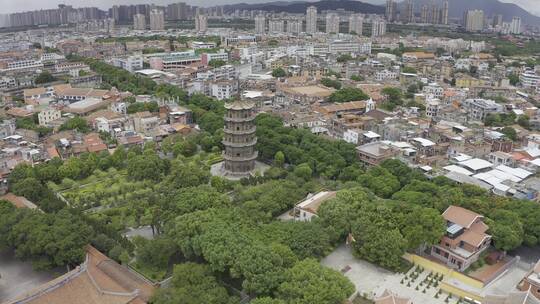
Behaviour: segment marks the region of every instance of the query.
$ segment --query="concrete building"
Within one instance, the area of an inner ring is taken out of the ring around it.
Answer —
[[[414,23],[415,19],[414,12],[414,4],[413,0],[406,0],[405,5],[405,11],[402,18],[403,22],[408,23]]]
[[[468,99],[463,102],[462,107],[467,110],[467,114],[469,119],[475,121],[483,121],[488,114],[493,113],[499,113],[503,111],[503,105],[499,104],[492,100],[482,99]]]
[[[269,22],[268,31],[271,33],[283,33],[285,30],[285,24],[283,20],[270,20]]]
[[[467,31],[471,32],[482,31],[484,28],[484,11],[482,10],[470,10],[466,12],[465,17],[465,27]]]
[[[143,68],[143,56],[139,55],[131,55],[133,56],[117,57],[113,58],[112,63],[114,66],[119,67],[133,73],[136,71],[144,69]]]
[[[48,108],[38,113],[38,122],[40,126],[48,126],[50,122],[57,120],[61,118],[61,111],[58,110],[53,108]]]
[[[134,30],[146,30],[146,18],[144,14],[135,14],[133,17],[133,26]]]
[[[536,74],[533,70],[526,70],[522,73],[521,73],[519,77],[521,85],[526,89],[534,91],[540,88],[540,76]]]
[[[372,37],[376,37],[383,36],[386,34],[386,21],[382,19],[374,19],[372,22]]]
[[[450,1],[446,0],[443,2],[443,6],[441,16],[441,24],[446,25],[448,25],[449,15],[449,2]]]
[[[457,269],[459,271],[465,271],[470,265],[478,260],[480,256],[489,246],[491,242],[491,235],[485,234],[489,228],[484,222],[484,217],[476,213],[461,207],[455,206],[449,206],[442,215],[447,223],[446,233],[442,238],[439,244],[433,246],[431,250],[431,256],[439,260],[449,267]]]
[[[398,151],[392,147],[384,143],[380,142],[374,142],[366,144],[356,147],[358,159],[366,165],[369,166],[375,166],[379,164],[383,161],[387,159],[391,158],[397,155]]]
[[[429,23],[429,7],[427,5],[423,5],[421,8],[421,13],[420,11],[421,16],[420,19],[422,24],[426,24]]]
[[[302,32],[302,21],[297,19],[295,20],[287,20],[287,33],[294,34],[298,34]]]
[[[165,22],[164,13],[162,10],[154,9],[150,12],[150,30],[155,31],[161,31],[165,29]]]
[[[312,218],[317,216],[318,209],[324,202],[329,200],[335,198],[337,193],[336,191],[322,191],[315,194],[309,194],[307,198],[296,205],[295,204],[293,216],[295,221],[311,221]]]
[[[385,15],[386,19],[388,22],[392,22],[395,21],[396,11],[397,3],[392,0],[387,0],[386,3]]]
[[[224,159],[224,170],[229,174],[235,176],[249,176],[251,172],[255,169],[255,161],[258,155],[255,146],[257,142],[257,138],[255,134],[256,129],[254,121],[256,115],[255,108],[255,104],[251,102],[237,100],[232,103],[225,104],[227,112],[224,118],[225,122],[223,143],[224,147],[223,157]]]
[[[326,16],[326,32],[327,34],[334,33],[339,33],[339,29],[340,19],[338,14],[334,13],[328,13]]]
[[[257,15],[254,20],[255,22],[255,33],[260,34],[265,34],[266,32],[266,19],[264,15]]]
[[[510,26],[510,33],[513,34],[521,34],[522,30],[521,29],[521,18],[519,17],[514,16],[512,19]]]
[[[306,33],[312,34],[318,32],[317,27],[317,8],[314,6],[310,6],[307,8],[306,15]]]
[[[349,18],[349,33],[353,33],[353,32],[359,35],[362,35],[363,31],[363,25],[364,19],[362,14],[352,14]]]
[[[207,19],[207,15],[203,14],[197,14],[195,18],[195,28],[196,32],[201,33],[205,33],[208,29]]]

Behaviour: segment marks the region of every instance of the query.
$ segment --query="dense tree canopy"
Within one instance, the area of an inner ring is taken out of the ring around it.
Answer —
[[[338,90],[339,91],[334,92],[330,95],[329,100],[331,102],[344,103],[342,102],[357,101],[368,100],[369,96],[360,89],[358,88],[347,87],[343,88]]]

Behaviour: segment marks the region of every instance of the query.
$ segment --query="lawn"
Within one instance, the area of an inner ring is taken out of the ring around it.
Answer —
[[[64,179],[61,184],[48,184],[52,190],[60,193],[69,203],[73,207],[85,210],[98,207],[107,209],[108,208],[125,206],[129,202],[150,192],[155,183],[148,181],[134,181],[128,180],[125,170],[118,170],[111,168],[107,172],[96,170],[94,174],[83,180],[78,181],[74,181],[70,179]]]

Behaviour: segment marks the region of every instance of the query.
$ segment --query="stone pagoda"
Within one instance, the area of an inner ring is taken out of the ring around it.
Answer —
[[[225,121],[223,143],[224,147],[223,156],[224,160],[222,168],[225,176],[246,177],[252,174],[255,168],[256,163],[255,161],[258,155],[255,146],[257,142],[256,132],[256,128],[254,120],[256,116],[255,106],[254,102],[237,100],[231,103],[225,104],[227,111],[224,118]]]

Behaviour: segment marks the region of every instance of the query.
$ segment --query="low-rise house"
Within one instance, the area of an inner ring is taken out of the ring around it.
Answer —
[[[61,113],[62,112],[57,109],[50,107],[38,113],[38,122],[40,126],[47,126],[52,122],[61,118]]]
[[[432,246],[431,252],[431,256],[451,268],[455,268],[459,271],[465,271],[470,265],[478,260],[480,256],[489,246],[491,242],[491,236],[485,233],[489,228],[484,222],[484,217],[474,212],[464,208],[456,206],[449,206],[442,215],[447,224],[446,234],[442,238],[439,244]]]
[[[540,261],[538,261],[535,265],[532,270],[527,273],[527,274],[520,284],[519,288],[521,291],[525,291],[530,292],[540,303]]]
[[[492,100],[482,99],[467,99],[462,103],[462,107],[467,110],[468,118],[474,121],[483,121],[488,114],[493,113],[499,113],[503,112],[503,105],[499,104]]]
[[[336,191],[322,191],[318,193],[313,195],[311,194],[304,200],[299,203],[294,207],[294,211],[293,216],[295,221],[311,221],[312,217],[316,217],[319,208],[324,202],[328,200],[336,197]]]
[[[357,155],[361,162],[368,166],[375,166],[379,164],[383,161],[387,159],[391,158],[397,155],[399,151],[391,146],[382,142],[373,142],[356,147]]]
[[[136,113],[132,115],[133,121],[133,126],[135,131],[139,133],[146,134],[150,132],[152,130],[159,125],[159,118],[156,116],[147,111],[143,112]]]

